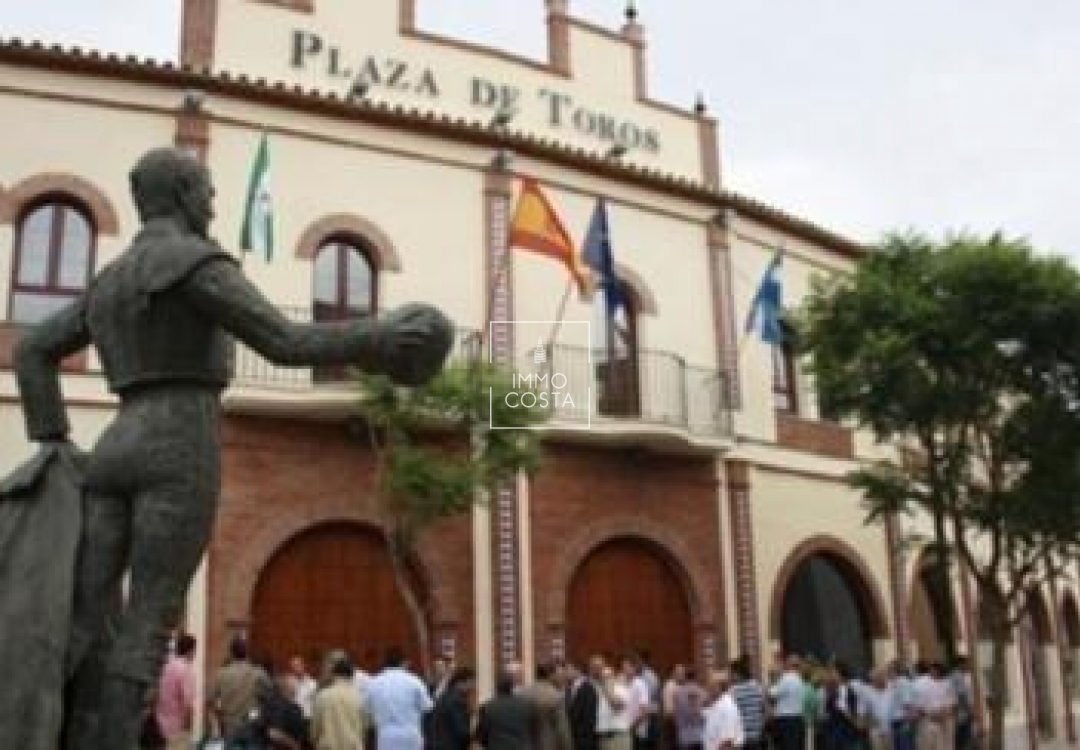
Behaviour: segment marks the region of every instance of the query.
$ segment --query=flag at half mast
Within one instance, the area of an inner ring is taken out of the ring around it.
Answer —
[[[272,261],[274,250],[274,217],[272,197],[270,189],[270,171],[268,137],[263,133],[250,174],[240,241],[241,250],[257,253],[267,262]]]
[[[563,262],[582,293],[588,289],[589,278],[586,270],[582,267],[574,244],[553,206],[534,179],[526,178],[523,182],[521,191],[510,226],[509,241],[510,246],[535,252]]]

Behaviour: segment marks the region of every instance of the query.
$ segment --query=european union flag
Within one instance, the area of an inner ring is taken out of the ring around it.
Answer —
[[[583,262],[596,272],[600,279],[600,285],[604,292],[608,317],[613,318],[619,307],[624,304],[615,269],[605,200],[601,198],[598,201],[590,222],[583,249]]]
[[[782,344],[784,337],[782,318],[783,309],[782,298],[782,286],[780,275],[782,264],[782,253],[778,251],[765,272],[750,306],[744,331],[747,335],[756,328],[759,332],[761,341],[775,345]]]

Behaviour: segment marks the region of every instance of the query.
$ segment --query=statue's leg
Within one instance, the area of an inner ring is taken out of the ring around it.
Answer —
[[[121,604],[121,584],[130,542],[129,504],[126,500],[91,493],[87,499],[75,579],[72,626],[67,653],[67,670],[68,684],[65,709],[64,746],[70,750],[92,747],[90,738],[95,730],[100,711],[101,691],[105,661],[115,630]]]
[[[219,483],[216,449],[208,452],[201,446],[194,451],[181,451],[179,465],[171,467],[166,480],[137,494],[133,502],[130,592],[107,666],[99,739],[94,747],[128,750],[135,746],[143,721],[147,691],[158,679],[166,654],[170,632],[179,622],[187,589],[208,544],[215,512]]]

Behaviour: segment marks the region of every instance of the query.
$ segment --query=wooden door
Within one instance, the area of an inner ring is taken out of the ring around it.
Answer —
[[[337,524],[319,527],[298,536],[281,548],[265,567],[256,586],[252,609],[251,640],[253,656],[282,666],[291,655],[300,654],[313,666],[320,664],[327,650],[344,648],[367,672],[376,669],[389,646],[402,647],[416,669],[420,664],[416,633],[406,606],[395,585],[391,564],[382,538],[376,531],[353,525]]]
[[[651,654],[654,668],[664,676],[675,663],[693,664],[693,650],[689,606],[682,582],[665,559],[648,543],[630,539],[620,539],[602,545],[589,555],[574,576],[571,585],[567,618],[567,637],[568,655],[575,659],[584,659],[593,654],[616,658],[638,648],[647,649]]]

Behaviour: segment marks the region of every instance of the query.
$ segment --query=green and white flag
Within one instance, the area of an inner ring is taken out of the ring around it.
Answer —
[[[269,153],[267,136],[263,134],[250,176],[240,242],[241,250],[259,253],[266,262],[272,261],[274,246],[274,215],[269,180]]]

